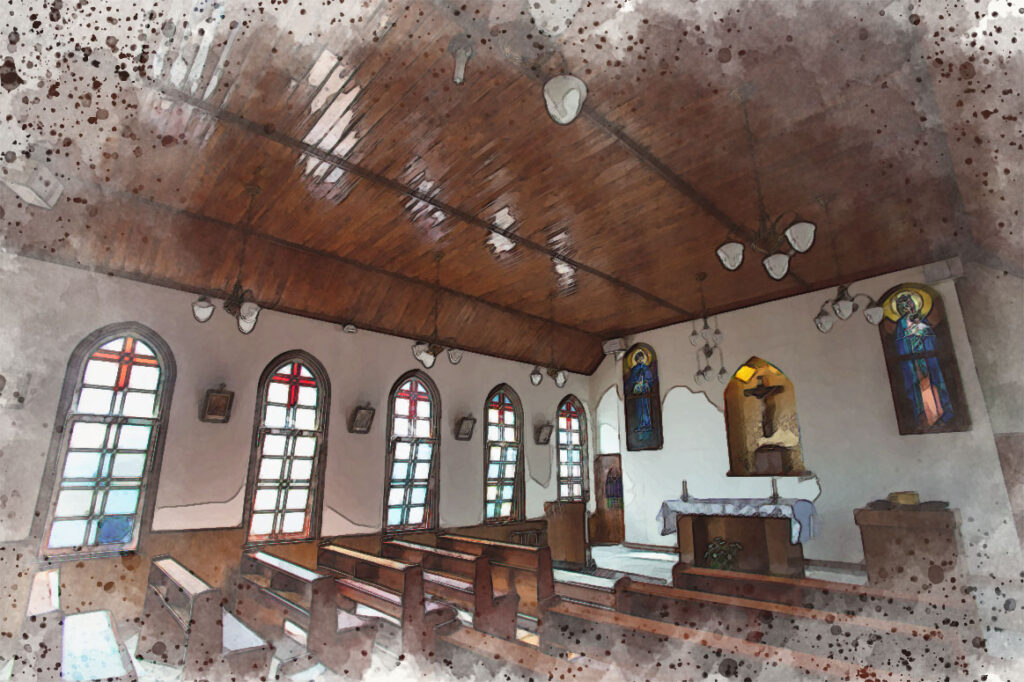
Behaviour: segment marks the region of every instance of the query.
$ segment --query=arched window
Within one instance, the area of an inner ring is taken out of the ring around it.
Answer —
[[[435,528],[438,520],[438,495],[437,452],[439,445],[439,429],[440,403],[437,388],[425,374],[414,370],[400,378],[390,392],[387,451],[384,527],[387,531]]]
[[[521,520],[523,511],[522,418],[522,408],[518,397],[511,387],[503,384],[495,388],[488,397],[485,407],[487,422],[485,445],[485,520],[493,521]]]
[[[43,555],[98,555],[135,549],[147,514],[147,484],[154,476],[163,442],[163,427],[173,383],[173,359],[167,346],[151,331],[134,324],[113,326],[97,331],[80,344],[70,360],[61,406],[64,416],[50,506],[43,535]]]
[[[557,417],[558,483],[558,500],[563,501],[583,501],[584,497],[585,464],[586,456],[586,418],[581,404],[575,396],[569,395],[560,404]]]
[[[906,283],[890,289],[882,298],[883,320],[879,326],[900,434],[914,434],[969,430],[970,422],[941,296],[931,288],[920,284]]]
[[[260,379],[254,436],[252,462],[247,489],[248,542],[308,539],[314,535],[318,520],[329,401],[329,384],[325,370],[315,358],[303,351],[291,351],[277,357],[270,363]]]
[[[730,462],[729,476],[763,475],[768,476],[801,475],[806,473],[803,460],[794,388],[793,384],[785,374],[774,365],[758,357],[752,357],[735,372],[724,390],[725,414]]]

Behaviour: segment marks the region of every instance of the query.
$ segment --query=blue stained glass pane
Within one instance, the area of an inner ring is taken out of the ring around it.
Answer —
[[[414,505],[422,504],[425,502],[426,492],[426,487],[413,487],[411,496],[410,503]]]
[[[401,525],[402,507],[389,507],[388,512],[388,519],[387,521],[388,525]]]
[[[492,479],[499,477],[499,472],[500,466],[496,464],[493,464],[488,467],[488,472],[487,476]]]
[[[134,516],[107,516],[101,518],[98,523],[98,531],[96,539],[97,544],[124,543],[131,541],[132,530],[134,523]]]
[[[493,518],[495,514],[495,505],[492,501],[491,503],[487,503],[486,508],[486,516],[489,518]]]
[[[502,497],[506,500],[511,499],[512,495],[512,490],[513,490],[512,486],[504,486],[502,490]]]

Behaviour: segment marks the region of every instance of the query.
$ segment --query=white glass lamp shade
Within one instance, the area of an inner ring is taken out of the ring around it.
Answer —
[[[463,351],[459,349],[453,348],[449,348],[447,351],[449,362],[453,365],[457,365],[462,360],[463,356]]]
[[[777,253],[768,256],[763,260],[763,264],[769,276],[776,280],[781,280],[788,272],[790,258],[788,254]]]
[[[700,337],[695,327],[691,332],[689,337],[691,345],[695,347],[699,345],[700,341]]]
[[[699,370],[695,373],[694,378],[695,382],[699,385],[705,384],[704,376],[702,370]]]
[[[856,309],[856,305],[852,299],[848,298],[839,298],[834,301],[832,305],[833,311],[838,319],[845,320],[851,316]]]
[[[719,247],[716,252],[723,266],[728,270],[732,271],[738,269],[743,262],[744,248],[742,244],[738,242],[727,242]]]
[[[835,320],[835,318],[825,310],[822,310],[815,316],[814,321],[816,326],[820,332],[825,333],[829,332],[832,328]]]
[[[795,251],[802,253],[810,249],[813,244],[816,227],[812,222],[801,221],[793,224],[785,231],[785,235],[790,244]]]
[[[872,302],[864,311],[864,315],[868,322],[874,325],[878,325],[881,321],[884,314],[884,310],[879,304]]]
[[[436,360],[436,356],[430,351],[430,345],[424,342],[420,342],[413,345],[412,349],[412,353],[415,359],[421,363],[426,369],[430,369],[434,364]]]
[[[255,302],[247,301],[242,303],[239,309],[238,322],[238,330],[244,334],[250,334],[255,326],[257,321],[258,315],[261,309]]]
[[[714,330],[708,325],[706,317],[704,320],[704,326],[701,332],[701,336],[704,341],[708,342],[712,341],[714,334]]]
[[[575,119],[581,110],[587,95],[587,89],[585,83],[575,76],[564,74],[552,78],[546,82],[543,88],[544,99],[549,114],[555,122],[561,125],[567,125]]]
[[[536,386],[540,384],[543,379],[543,375],[539,368],[535,366],[533,370],[530,374],[530,381],[532,385]]]
[[[194,318],[198,322],[203,323],[209,320],[212,316],[215,310],[214,305],[207,297],[203,296],[192,303],[192,310]]]
[[[567,375],[565,371],[561,370],[554,371],[553,378],[556,386],[560,388],[565,386],[567,379]]]
[[[718,374],[718,378],[721,383],[725,383],[728,378],[728,373],[724,366],[720,368]]]

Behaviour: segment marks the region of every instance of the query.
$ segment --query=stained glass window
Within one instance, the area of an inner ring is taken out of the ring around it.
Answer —
[[[254,484],[251,494],[251,511],[249,529],[249,542],[285,539],[301,539],[310,537],[317,486],[318,460],[323,438],[326,409],[324,391],[318,378],[301,358],[291,358],[283,363],[280,358],[274,361],[276,367],[266,378],[262,388],[256,442],[258,458],[253,476]]]
[[[385,501],[385,527],[389,529],[426,528],[436,526],[436,452],[438,445],[438,408],[436,390],[425,376],[415,373],[398,381],[391,394],[391,420],[389,424],[387,469],[388,483]]]
[[[127,334],[105,341],[89,353],[66,419],[56,486],[46,539],[47,554],[133,549],[137,541],[146,481],[158,438],[163,380],[160,360],[150,346],[135,335]]]
[[[522,478],[521,455],[521,412],[518,399],[509,387],[503,386],[493,391],[484,409],[487,417],[485,445],[485,520],[507,520],[521,517]]]
[[[575,397],[569,395],[560,406],[557,417],[558,483],[558,499],[562,501],[583,501],[584,470],[586,453],[585,434],[585,418],[581,405]]]
[[[970,420],[949,332],[949,326],[942,299],[937,291],[923,284],[906,283],[889,290],[881,299],[883,318],[879,326],[888,370],[899,430],[904,435],[966,430],[970,429]]]

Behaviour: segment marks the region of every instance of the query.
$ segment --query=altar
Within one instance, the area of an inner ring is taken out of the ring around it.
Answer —
[[[688,498],[664,501],[657,516],[662,536],[677,532],[680,561],[684,565],[708,567],[709,563],[705,556],[709,544],[718,537],[740,546],[729,569],[734,570],[801,578],[804,574],[802,543],[816,535],[818,528],[817,515],[813,503],[807,500],[788,498],[756,498],[746,499],[712,498],[708,499]]]

